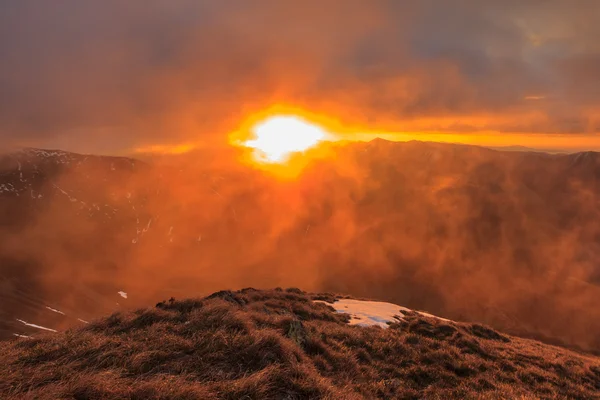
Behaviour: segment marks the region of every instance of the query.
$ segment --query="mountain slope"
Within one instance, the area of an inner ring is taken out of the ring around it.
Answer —
[[[115,314],[84,327],[57,334],[47,334],[34,339],[18,339],[0,344],[0,392],[8,398],[64,398],[87,399],[115,398],[150,399],[285,399],[458,398],[497,399],[501,398],[580,399],[600,398],[600,359],[532,341],[501,334],[481,325],[452,322],[405,311],[402,319],[390,324],[388,329],[347,325],[349,315],[336,313],[327,303],[337,299],[331,294],[312,295],[296,289],[265,291],[246,289],[236,292],[222,291],[202,299],[160,302],[155,308]]]
[[[0,155],[0,338],[11,336],[15,333],[24,334],[38,330],[23,323],[29,321],[56,329],[77,323],[101,312],[110,312],[105,303],[116,304],[119,287],[117,282],[80,281],[85,269],[95,270],[105,274],[114,273],[114,264],[119,261],[113,254],[123,247],[125,237],[136,238],[136,222],[143,213],[143,200],[148,190],[138,192],[130,180],[134,177],[138,180],[149,167],[143,163],[129,158],[83,155],[55,150],[25,149],[17,152]],[[72,295],[77,299],[73,304],[68,300]],[[77,284],[67,285],[68,280],[75,280]],[[94,251],[86,250],[93,246]]]

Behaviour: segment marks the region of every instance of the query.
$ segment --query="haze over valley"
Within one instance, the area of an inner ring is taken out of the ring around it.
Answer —
[[[212,161],[200,152],[166,157],[158,161],[145,162],[127,158],[88,156],[58,151],[26,150],[2,156],[2,266],[2,336],[35,332],[19,320],[58,330],[122,308],[146,305],[171,296],[182,298],[210,293],[223,288],[297,286],[314,291],[333,291],[389,301],[454,319],[485,323],[506,331],[598,352],[598,308],[594,306],[599,294],[598,246],[599,156],[593,152],[557,155],[525,152],[505,152],[470,146],[419,142],[395,143],[378,139],[368,143],[326,144],[328,156],[312,159],[299,176],[287,179],[233,162],[234,151]]]

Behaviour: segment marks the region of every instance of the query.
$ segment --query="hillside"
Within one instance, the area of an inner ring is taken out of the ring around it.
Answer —
[[[57,150],[24,149],[0,155],[0,338],[10,337],[16,332],[26,333],[21,330],[24,326],[19,320],[60,328],[101,313],[109,312],[113,309],[102,305],[109,301],[114,306],[119,282],[100,281],[96,279],[81,279],[84,270],[108,274],[115,273],[115,264],[123,260],[113,256],[115,252],[124,250],[139,233],[136,223],[144,212],[143,200],[153,188],[138,188],[131,180],[142,178],[149,165],[131,158],[84,155]],[[76,306],[71,307],[67,304],[69,296],[77,297]],[[93,252],[86,249],[91,246],[97,247]],[[99,252],[97,248],[103,248],[106,253]]]
[[[599,153],[555,154],[499,151],[473,146],[419,142],[402,143],[374,140],[367,143],[333,143],[327,157],[313,160],[298,177],[286,181],[241,163],[229,149],[222,154],[207,151],[160,157],[143,163],[130,159],[79,155],[55,151],[29,150],[0,157],[0,186],[20,189],[0,192],[0,338],[31,334],[38,329],[22,322],[59,330],[117,310],[150,305],[157,298],[202,296],[225,287],[302,287],[313,292],[331,291],[382,300],[432,312],[456,320],[484,323],[504,332],[600,353],[600,308],[596,307],[600,294],[600,184],[600,160]]]
[[[8,399],[52,399],[63,398],[86,399],[120,398],[141,399],[360,399],[382,398],[417,399],[423,398],[532,399],[587,399],[600,398],[600,358],[579,354],[533,341],[502,334],[481,325],[454,322],[405,310],[387,329],[348,325],[349,315],[335,312],[330,304],[344,296],[308,294],[297,289],[259,291],[254,289],[245,289],[237,292],[222,291],[202,299],[177,301],[173,299],[159,303],[155,307],[128,313],[118,313],[64,333],[46,334],[30,339],[18,339],[0,344],[0,392]]]

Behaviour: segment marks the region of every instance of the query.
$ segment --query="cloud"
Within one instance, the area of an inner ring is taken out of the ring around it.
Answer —
[[[193,141],[219,142],[249,114],[277,103],[291,104],[336,116],[351,124],[398,129],[428,125],[423,122],[450,117],[457,126],[470,124],[474,117],[487,119],[482,129],[503,131],[509,124],[522,131],[590,133],[596,131],[600,96],[598,72],[600,45],[595,39],[600,35],[594,16],[600,14],[600,4],[589,2],[576,7],[562,1],[528,2],[460,1],[379,1],[339,0],[293,2],[225,0],[219,1],[163,0],[121,2],[113,0],[95,3],[66,0],[50,3],[25,0],[0,4],[0,146],[23,144],[107,152]],[[543,93],[553,101],[524,101],[531,94]]]

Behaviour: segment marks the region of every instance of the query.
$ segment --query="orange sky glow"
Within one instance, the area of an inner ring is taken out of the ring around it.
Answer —
[[[412,120],[401,123],[390,121],[378,121],[370,127],[367,123],[355,124],[343,122],[334,116],[316,113],[297,107],[277,105],[252,113],[234,130],[227,135],[227,145],[252,149],[252,163],[283,163],[288,161],[290,154],[318,146],[320,141],[368,141],[378,138],[401,142],[414,140],[477,145],[491,147],[510,147],[517,146],[552,152],[573,152],[585,150],[600,150],[600,135],[589,133],[575,134],[515,132],[500,132],[489,130],[462,132],[452,132],[451,127],[455,120],[448,118],[432,118]],[[134,153],[181,154],[205,146],[202,142],[187,141],[183,143],[142,146],[134,149]],[[485,127],[489,119],[485,117],[464,117],[457,122]],[[439,130],[430,129],[433,126],[440,126]],[[535,120],[535,115],[529,115],[528,118]]]
[[[242,1],[193,2],[175,0],[155,3],[141,11],[125,2],[63,2],[31,7],[20,1],[0,9],[0,27],[7,33],[0,36],[3,61],[0,65],[0,111],[0,148],[36,147],[108,155],[182,154],[196,148],[233,148],[230,136],[245,135],[260,121],[279,115],[297,116],[323,128],[341,140],[367,140],[378,137],[397,141],[414,140],[462,143],[487,146],[522,146],[544,151],[600,151],[600,27],[595,16],[600,14],[600,2],[587,1],[585,7],[573,7],[569,1],[548,1],[542,9],[533,2],[463,1],[344,1],[343,14],[337,1]]]

